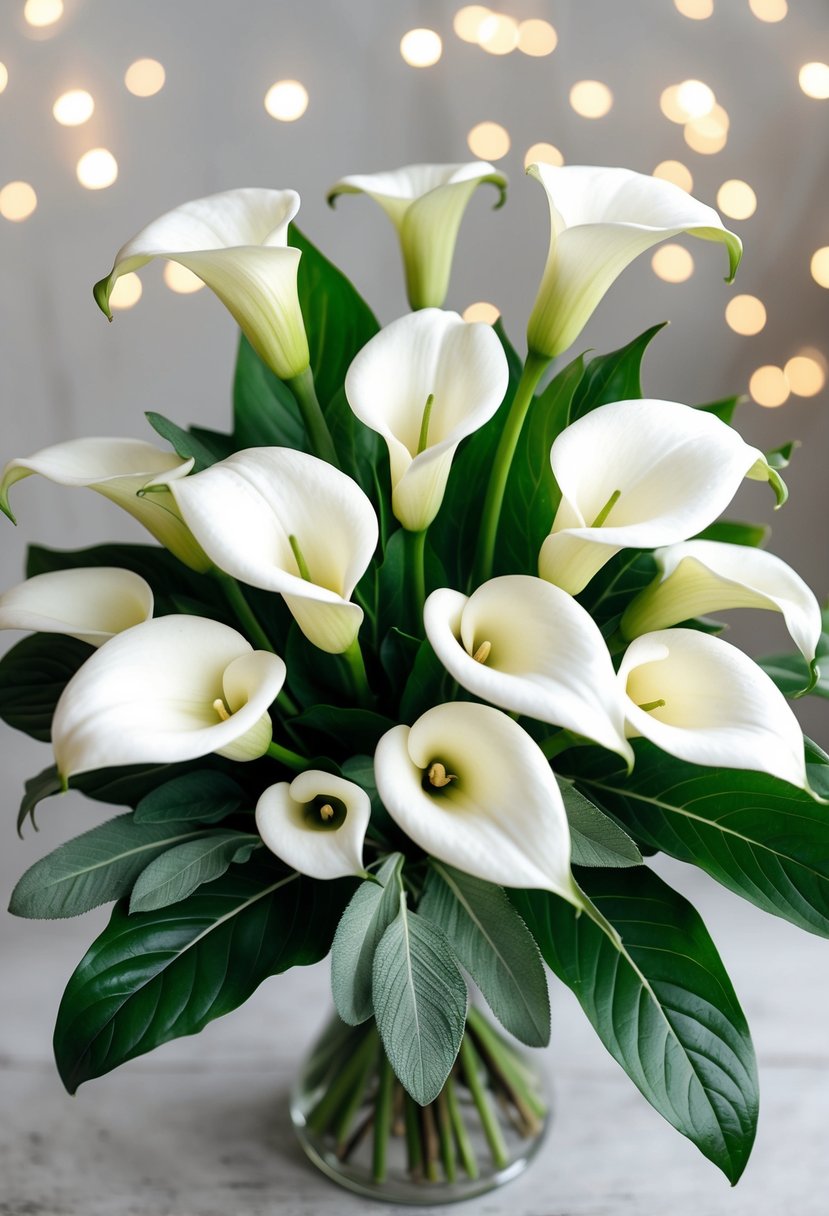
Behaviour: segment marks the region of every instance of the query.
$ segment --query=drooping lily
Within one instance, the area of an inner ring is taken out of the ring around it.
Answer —
[[[154,594],[148,583],[134,572],[114,567],[89,567],[54,571],[35,576],[0,595],[0,628],[64,634],[98,647],[114,636],[153,617]]]
[[[441,662],[464,688],[496,706],[566,728],[619,754],[632,764],[632,752],[624,734],[624,706],[606,643],[590,614],[567,593],[537,578],[518,575],[494,578],[467,596],[450,589],[436,590],[427,599],[423,616],[427,637]]]
[[[689,539],[715,520],[730,502],[744,478],[772,481],[780,505],[785,499],[785,487],[760,450],[747,445],[735,431],[710,413],[673,402],[643,399],[610,403],[595,409],[563,430],[551,447],[551,465],[562,495],[551,533],[543,543],[539,558],[540,576],[574,594],[582,590],[597,571],[621,548],[656,548]]]
[[[299,210],[300,196],[293,190],[246,188],[223,192],[185,203],[161,216],[139,231],[118,251],[111,273],[95,285],[95,299],[111,321],[110,296],[117,279],[159,257],[182,264],[206,283],[227,308],[261,358],[281,379],[290,380],[298,376],[309,366],[309,350],[297,293],[297,274],[301,251],[287,245],[288,226]]]
[[[378,523],[369,499],[352,479],[319,458],[292,449],[272,447],[243,450],[193,476],[169,484],[184,520],[215,565],[245,584],[280,593],[308,640],[329,653],[343,653],[355,640],[363,618],[362,609],[349,601],[354,588],[367,567],[378,541]]]
[[[408,299],[412,309],[442,306],[446,298],[457,234],[467,205],[476,188],[483,183],[494,184],[499,192],[496,209],[504,204],[508,180],[489,163],[480,161],[466,164],[415,164],[392,171],[343,177],[328,193],[328,201],[332,206],[339,195],[346,193],[365,193],[374,199],[391,219],[398,233],[404,265]]]
[[[742,255],[741,239],[725,228],[717,212],[671,182],[619,168],[533,164],[526,170],[542,184],[548,198],[551,217],[551,240],[546,264],[528,328],[529,351],[549,359],[570,347],[615,279],[638,255],[664,240],[685,233],[705,240],[725,243],[729,260],[728,282],[732,282]]]
[[[370,798],[362,788],[343,778],[316,770],[307,770],[291,781],[273,785],[262,794],[256,806],[256,826],[267,848],[294,870],[314,878],[326,880],[364,874],[362,851],[371,811]]]
[[[62,486],[89,488],[109,499],[127,511],[180,560],[195,570],[203,571],[209,568],[210,563],[183,522],[170,493],[143,494],[149,483],[160,478],[168,483],[189,473],[194,463],[192,459],[183,460],[174,453],[162,450],[143,440],[96,437],[68,441],[42,449],[29,457],[13,459],[5,467],[0,478],[0,508],[14,524],[16,520],[9,504],[9,490],[16,482],[33,474],[39,474]]]
[[[508,386],[508,365],[501,343],[489,324],[464,322],[456,313],[429,308],[394,321],[374,336],[354,358],[345,379],[346,396],[357,417],[386,440],[390,456],[393,512],[406,529],[419,533],[431,523],[440,507],[456,449],[463,438],[478,429],[496,413]]]
[[[764,772],[808,790],[802,731],[785,698],[769,678],[747,655],[723,640],[695,630],[671,629],[645,634],[630,644],[617,673],[627,699],[628,737],[643,736],[669,754],[695,764]]]
[[[92,655],[68,683],[57,704],[52,725],[52,741],[58,769],[65,783],[72,775],[112,766],[151,763],[175,763],[215,753],[240,761],[255,759],[267,752],[273,732],[268,710],[282,688],[286,672],[283,660],[268,651],[257,651],[234,629],[203,617],[172,615],[147,621],[119,634]]]
[[[411,727],[399,725],[382,736],[375,753],[375,776],[380,797],[397,825],[428,854],[481,879],[509,887],[551,890],[581,907],[583,901],[570,872],[570,835],[561,795],[549,764],[531,737],[506,714],[484,705],[456,701],[427,710]]]

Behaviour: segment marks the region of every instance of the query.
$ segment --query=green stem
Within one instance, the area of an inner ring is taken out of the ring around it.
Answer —
[[[480,1071],[480,1061],[468,1032],[462,1039],[459,1057],[469,1090],[475,1103],[494,1163],[499,1168],[505,1168],[509,1161],[509,1153],[498,1121],[485,1088]]]
[[[304,771],[308,766],[308,760],[302,756],[272,741],[269,745],[267,750],[267,754],[287,767],[299,772]]]
[[[508,476],[519,438],[536,388],[550,361],[548,357],[529,352],[498,446],[493,463],[483,509],[478,549],[476,586],[487,581],[492,575],[497,534]]]
[[[528,1134],[536,1134],[540,1129],[539,1121],[546,1113],[546,1106],[535,1091],[530,1078],[520,1060],[482,1015],[474,1007],[469,1010],[468,1023],[484,1056],[489,1058],[492,1069],[499,1077],[527,1127]]]
[[[274,648],[264,630],[250,607],[238,582],[230,576],[218,570],[213,570],[213,575],[220,584],[229,603],[250,640],[261,649],[274,653]]]
[[[451,1121],[444,1087],[438,1096],[434,1104],[435,1109],[441,1156],[445,1177],[448,1182],[454,1182],[457,1177],[457,1161]]]
[[[375,699],[369,684],[359,639],[355,638],[351,645],[343,653],[343,657],[347,662],[358,699],[363,706],[372,705]]]
[[[333,1080],[309,1115],[307,1122],[310,1129],[319,1134],[324,1133],[332,1123],[344,1102],[348,1099],[360,1070],[364,1056],[376,1050],[377,1041],[376,1033],[372,1026],[364,1036],[359,1045],[348,1058],[343,1068]]]
[[[404,1096],[404,1115],[408,1165],[410,1175],[415,1178],[421,1175],[423,1158],[418,1108],[407,1092]]]
[[[309,366],[299,375],[288,382],[300,408],[313,453],[339,469],[339,462],[333,440],[316,394],[313,374]]]
[[[299,707],[284,687],[277,697],[277,705],[286,713],[291,716],[297,716],[300,712]]]
[[[446,1082],[444,1090],[449,1115],[463,1168],[469,1177],[474,1180],[479,1176],[478,1166],[460,1106],[454,1080],[451,1073]]]
[[[387,1151],[392,1125],[392,1103],[395,1080],[395,1076],[385,1052],[381,1052],[379,1087],[376,1106],[372,1169],[374,1181],[379,1183],[385,1181],[387,1170]]]
[[[437,1182],[439,1178],[438,1163],[437,1159],[439,1144],[432,1105],[428,1105],[421,1108],[422,1137],[425,1178],[431,1182]]]
[[[408,565],[411,577],[412,599],[414,605],[416,624],[418,633],[422,630],[423,612],[426,596],[425,565],[425,549],[427,528],[417,532],[406,532],[405,536],[409,553]]]
[[[351,1092],[343,1105],[335,1122],[334,1133],[340,1152],[344,1151],[354,1122],[361,1107],[372,1072],[375,1070],[379,1045],[375,1036],[370,1033],[362,1045],[358,1057],[359,1063]]]

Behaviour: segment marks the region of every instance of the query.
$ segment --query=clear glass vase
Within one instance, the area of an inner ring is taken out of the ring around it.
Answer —
[[[390,1068],[373,1021],[351,1028],[334,1016],[304,1060],[291,1100],[291,1118],[305,1153],[328,1177],[353,1192],[387,1202],[426,1206],[468,1199],[496,1188],[523,1173],[542,1140],[550,1117],[545,1085],[536,1057],[517,1049],[479,1009],[471,1008],[460,1054],[442,1092],[430,1106],[420,1107],[403,1089]]]

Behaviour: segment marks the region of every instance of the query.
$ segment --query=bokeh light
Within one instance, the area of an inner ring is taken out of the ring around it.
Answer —
[[[671,182],[687,192],[691,192],[693,188],[693,177],[689,169],[681,162],[674,160],[666,160],[657,165],[653,171],[652,176]]]
[[[508,153],[511,143],[509,134],[503,126],[495,122],[485,121],[478,124],[470,130],[467,139],[468,145],[473,154],[483,160],[492,161],[500,159]]]
[[[575,83],[570,91],[569,98],[570,104],[574,111],[584,118],[597,119],[606,115],[610,110],[613,104],[613,95],[609,87],[600,81],[592,80],[585,80]]]
[[[714,0],[674,0],[675,7],[679,13],[688,18],[696,20],[703,20],[711,17],[714,11]]]
[[[493,304],[488,302],[481,301],[470,304],[465,310],[462,315],[464,320],[468,322],[481,322],[489,324],[494,324],[500,316],[500,310]]]
[[[829,288],[829,246],[825,246],[815,251],[811,258],[810,267],[811,273],[814,280],[818,285],[825,288]]]
[[[50,26],[60,20],[64,12],[63,0],[26,0],[23,12],[25,21],[34,28],[42,28]]]
[[[133,307],[141,299],[143,288],[141,280],[135,272],[128,272],[117,279],[110,295],[109,300],[110,307],[115,310],[125,310]]]
[[[552,144],[544,142],[539,142],[531,146],[524,155],[524,169],[534,163],[541,163],[559,166],[564,165],[564,158],[560,150]]]
[[[458,10],[453,21],[453,30],[461,40],[471,43],[478,43],[481,27],[486,20],[493,15],[490,9],[481,5],[468,5]]]
[[[788,10],[787,0],[749,0],[749,6],[755,17],[764,22],[773,23],[779,22],[786,17]]]
[[[14,181],[9,183],[0,190],[0,215],[7,220],[17,222],[27,219],[34,211],[37,205],[37,196],[35,190],[29,183],[22,181]]]
[[[798,79],[801,90],[809,97],[820,100],[829,99],[829,65],[821,62],[810,62],[802,66],[799,72]]]
[[[292,122],[297,120],[306,112],[309,102],[308,92],[300,82],[295,80],[282,80],[273,84],[267,92],[264,101],[266,111],[275,119],[285,122]]]
[[[159,61],[151,58],[142,58],[135,61],[127,68],[124,78],[125,85],[129,92],[138,97],[145,98],[156,95],[164,86],[166,78],[165,69]]]
[[[76,171],[77,178],[81,185],[90,190],[104,189],[110,186],[116,181],[118,174],[118,165],[116,159],[110,151],[104,148],[95,148],[83,154],[77,162]]]
[[[440,59],[442,52],[442,41],[439,35],[433,30],[426,28],[417,28],[408,31],[402,38],[400,44],[400,53],[406,63],[414,67],[426,67],[434,65]]]
[[[677,92],[677,100],[679,105],[685,113],[688,120],[697,119],[709,114],[716,104],[716,99],[712,89],[702,81],[694,79],[690,79],[679,84]]]
[[[761,332],[765,326],[767,318],[766,308],[760,299],[752,295],[746,294],[741,294],[730,299],[725,310],[725,318],[728,325],[734,332],[743,336],[753,336]]]
[[[756,403],[766,408],[775,408],[784,404],[790,394],[790,387],[783,369],[774,365],[762,365],[752,375],[749,382],[749,392]]]
[[[723,213],[731,218],[739,220],[745,220],[749,218],[756,212],[757,200],[755,192],[749,184],[739,179],[729,179],[721,185],[717,193],[717,203],[719,208]]]
[[[819,352],[813,351],[804,351],[789,359],[784,368],[784,374],[792,393],[802,397],[812,397],[818,395],[824,388],[826,384],[826,367],[825,360]]]
[[[708,114],[700,118],[689,121],[684,128],[684,138],[689,147],[702,154],[714,154],[720,151],[726,146],[730,122],[728,114],[721,105],[716,104]]]
[[[165,283],[169,289],[178,294],[192,294],[202,289],[206,284],[194,273],[186,267],[172,261],[167,261],[164,266],[163,277]]]
[[[64,126],[79,126],[89,120],[95,109],[94,99],[88,91],[80,89],[72,89],[59,96],[54,103],[52,111],[54,117],[58,123]]]
[[[555,50],[558,43],[558,36],[556,31],[550,23],[542,19],[529,19],[521,22],[518,29],[518,49],[529,56],[542,57],[550,54]]]
[[[652,256],[651,263],[654,273],[662,280],[669,283],[681,283],[687,281],[694,272],[694,261],[690,252],[682,246],[675,244],[666,244],[659,247]]]
[[[517,48],[519,37],[519,29],[518,22],[513,18],[504,14],[491,13],[482,23],[479,29],[478,38],[479,45],[487,52],[494,55],[501,55],[508,54]]]
[[[8,83],[8,71],[4,63],[0,62],[0,94],[4,91]]]

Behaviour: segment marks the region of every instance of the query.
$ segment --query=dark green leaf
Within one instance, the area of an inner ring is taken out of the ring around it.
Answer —
[[[410,603],[407,597],[408,576],[406,558],[406,536],[402,528],[392,533],[387,543],[382,561],[376,575],[376,616],[378,637],[384,637],[391,628],[411,629],[415,622],[406,620],[410,613]]]
[[[766,542],[770,533],[770,528],[764,525],[725,520],[720,520],[710,525],[700,533],[696,539],[702,539],[761,548]]]
[[[411,844],[389,815],[377,792],[373,757],[366,755],[355,755],[344,761],[340,770],[343,776],[359,785],[369,795],[371,802],[371,835],[378,838],[392,849],[399,847],[405,848]]]
[[[391,686],[392,690],[396,691],[404,686],[410,675],[418,652],[423,643],[420,639],[397,628],[391,628],[383,640],[380,649],[380,660]]]
[[[239,343],[233,388],[234,446],[238,449],[262,446],[283,446],[306,451],[308,446],[298,404],[291,390],[267,367],[242,335]]]
[[[18,835],[22,835],[22,830],[27,818],[31,818],[32,826],[37,830],[35,815],[36,808],[40,802],[62,791],[62,784],[56,765],[51,765],[37,775],[30,778],[25,782],[24,793],[18,813],[17,824]]]
[[[349,1025],[358,1025],[372,1016],[372,970],[376,949],[387,928],[398,915],[401,886],[399,875],[404,860],[402,854],[394,853],[387,858],[377,874],[378,881],[365,881],[360,885],[343,913],[332,943],[331,960],[331,978],[334,1003],[340,1018]]]
[[[333,742],[340,748],[348,750],[363,748],[373,748],[382,736],[396,724],[393,720],[372,711],[346,706],[316,705],[306,710],[292,721],[292,726],[304,735],[309,732],[317,737],[314,746],[321,740],[329,744]]]
[[[110,804],[129,806],[135,808],[148,794],[167,781],[185,774],[198,767],[203,769],[207,763],[221,764],[225,762],[216,757],[207,757],[193,761],[177,764],[143,765],[128,766],[97,770],[72,777],[69,782],[70,788],[79,790],[93,800]]]
[[[650,552],[628,549],[616,554],[594,577],[578,598],[580,603],[586,608],[607,637],[617,628],[626,607],[633,597],[648,586],[657,574],[656,562]]]
[[[697,406],[699,410],[712,414],[727,424],[731,426],[736,408],[749,399],[743,395],[736,395]]]
[[[569,824],[572,848],[572,864],[591,867],[628,867],[642,864],[642,855],[635,843],[619,826],[615,821],[582,794],[569,782],[559,778],[558,782]]]
[[[641,380],[641,363],[646,350],[652,340],[665,326],[666,321],[650,328],[626,346],[606,355],[596,356],[589,361],[572,403],[569,420],[574,421],[601,405],[618,401],[641,398],[643,394]]]
[[[39,741],[48,742],[51,737],[51,723],[55,708],[65,686],[94,650],[89,644],[62,635],[43,633],[26,637],[9,650],[0,660],[0,720]]]
[[[200,472],[214,463],[216,458],[208,447],[196,437],[159,413],[148,411],[144,414],[154,430],[170,443],[177,455],[183,459],[193,458],[195,462],[193,468],[194,473]]]
[[[400,701],[399,714],[400,720],[411,724],[428,709],[451,699],[449,692],[452,680],[436,655],[429,642],[424,640],[418,651]]]
[[[377,513],[387,518],[390,511],[390,476],[387,447],[382,438],[358,419],[348,403],[344,390],[340,389],[333,398],[326,411],[326,420],[333,440],[341,469],[357,482],[372,502]]]
[[[133,886],[129,904],[130,914],[158,909],[184,900],[203,884],[210,882],[224,874],[232,864],[246,862],[256,848],[261,846],[260,836],[229,830],[220,830],[206,833],[197,838],[175,846],[157,857],[140,873]]]
[[[784,694],[790,697],[797,697],[807,691],[812,695],[829,700],[829,655],[825,655],[818,661],[819,677],[814,681],[812,670],[800,653],[768,656],[758,660],[759,664]]]
[[[190,820],[205,823],[214,823],[236,812],[245,804],[245,793],[234,779],[221,772],[201,769],[187,773],[155,787],[138,802],[135,813],[135,823],[153,823]]]
[[[288,684],[291,695],[303,707],[311,707],[318,704],[337,703],[348,704],[353,702],[354,692],[352,680],[347,664],[341,656],[324,653],[310,643],[294,623],[289,631],[283,655],[288,670]]]

